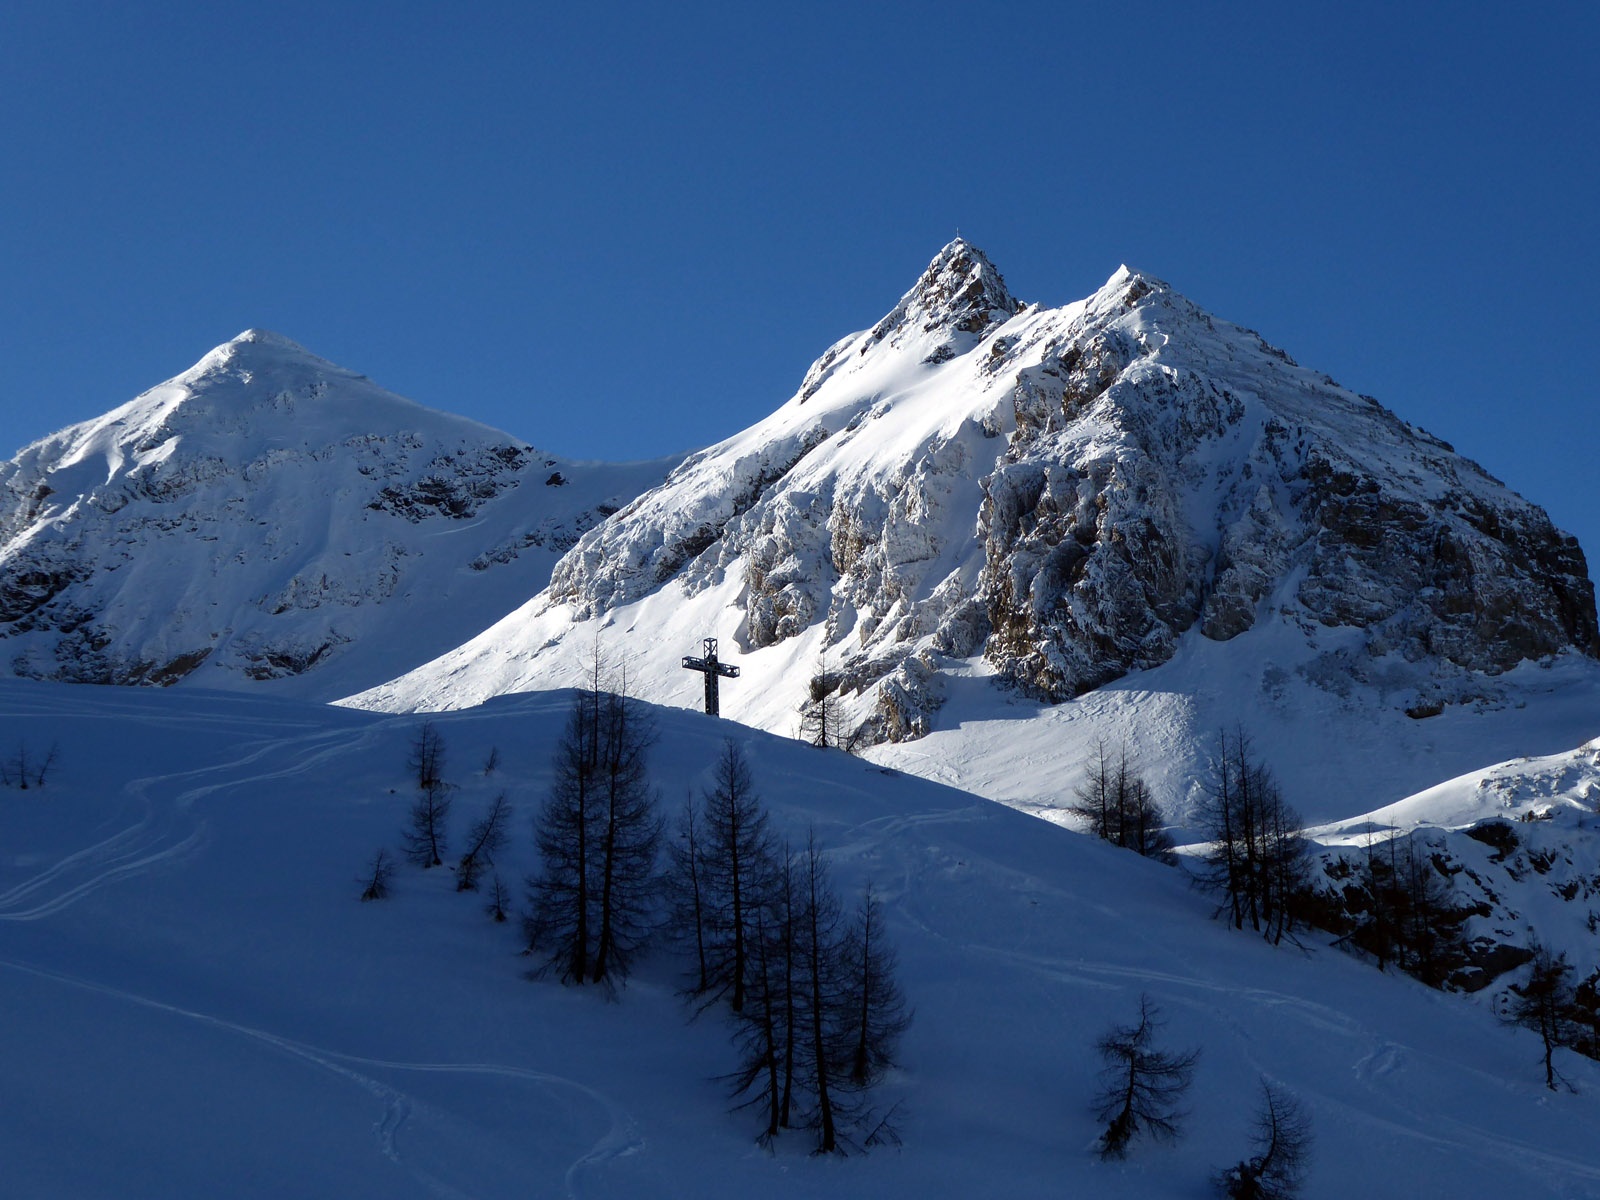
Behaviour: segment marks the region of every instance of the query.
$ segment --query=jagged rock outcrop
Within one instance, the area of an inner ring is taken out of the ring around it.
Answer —
[[[544,585],[554,560],[584,532],[665,472],[666,464],[600,469],[556,460],[496,430],[417,406],[273,334],[252,330],[206,355],[195,367],[106,415],[38,441],[0,467],[0,670],[17,675],[76,682],[167,685],[192,676],[214,687],[316,674],[328,682],[307,684],[308,694],[338,695],[396,673],[472,635]],[[543,487],[554,469],[571,487]]]

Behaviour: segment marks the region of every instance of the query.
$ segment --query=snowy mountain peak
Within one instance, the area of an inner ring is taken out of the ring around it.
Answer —
[[[1111,302],[1129,310],[1154,292],[1175,294],[1167,282],[1154,276],[1122,264],[1107,281],[1086,303],[1087,310],[1093,312],[1102,310]]]
[[[254,375],[273,370],[293,370],[329,373],[353,379],[359,376],[316,354],[284,335],[262,329],[250,328],[212,349],[186,371],[175,377],[169,384],[192,384],[209,375],[232,375],[248,384]]]
[[[254,344],[308,354],[304,347],[284,335],[264,329],[251,328],[243,331],[230,341],[229,345],[245,343]]]
[[[19,461],[63,449],[74,461],[88,453],[109,458],[108,479],[159,449],[162,458],[174,453],[210,456],[240,467],[256,459],[265,445],[309,448],[359,437],[384,429],[404,429],[435,436],[443,445],[455,441],[517,445],[518,439],[470,419],[432,410],[377,385],[366,377],[320,356],[286,336],[261,329],[250,329],[208,351],[191,367],[102,416],[58,432],[21,451]]]
[[[935,359],[948,358],[986,335],[1021,309],[1020,303],[1012,297],[999,271],[981,250],[958,236],[937,254],[912,289],[905,294],[895,308],[873,328],[863,349],[886,340],[898,347],[907,336],[934,335],[947,352],[935,352]],[[968,343],[958,347],[954,344],[958,340]]]
[[[110,412],[39,440],[0,467],[0,673],[77,681],[167,684],[195,673],[210,687],[297,677],[313,669],[340,678],[328,691],[340,695],[355,678],[377,681],[426,655],[418,640],[434,640],[436,654],[461,641],[543,586],[551,564],[582,533],[665,473],[668,463],[597,467],[557,460],[498,430],[406,400],[274,333],[252,329],[210,351],[192,367]]]
[[[690,458],[663,485],[585,536],[554,570],[547,593],[452,655],[358,701],[379,706],[457,707],[503,691],[576,682],[591,636],[570,636],[586,621],[633,631],[663,648],[659,677],[640,686],[650,700],[682,694],[674,648],[712,632],[740,654],[746,680],[766,676],[740,717],[786,732],[801,701],[832,693],[870,737],[897,740],[932,731],[958,680],[995,675],[1035,698],[1057,703],[1253,632],[1238,657],[1271,654],[1272,689],[1294,673],[1319,690],[1370,684],[1388,710],[1427,714],[1482,694],[1484,678],[1568,651],[1600,657],[1593,589],[1581,550],[1540,511],[1442,443],[1227,321],[1213,317],[1155,277],[1122,266],[1094,295],[1059,308],[1019,307],[986,255],[960,239],[941,250],[915,285],[872,330],[840,340],[811,367],[796,397],[758,424]]]

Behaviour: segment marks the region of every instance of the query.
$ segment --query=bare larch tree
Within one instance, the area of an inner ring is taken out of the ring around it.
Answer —
[[[1098,1040],[1096,1048],[1103,1062],[1095,1108],[1097,1119],[1108,1122],[1100,1142],[1102,1157],[1122,1158],[1134,1137],[1143,1132],[1158,1140],[1176,1139],[1182,1117],[1181,1102],[1190,1085],[1199,1050],[1173,1052],[1156,1048],[1155,1037],[1164,1024],[1148,995],[1140,995],[1139,1019],[1133,1024],[1115,1026]]]

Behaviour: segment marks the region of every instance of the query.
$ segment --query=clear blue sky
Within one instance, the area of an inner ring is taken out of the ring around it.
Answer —
[[[717,440],[776,407],[827,344],[881,316],[957,229],[988,251],[1020,297],[1057,305],[1089,293],[1125,260],[1455,444],[1548,510],[1600,559],[1595,283],[1600,267],[1600,4],[807,4],[803,5],[342,3],[242,5],[10,0],[0,17],[0,453],[128,399],[249,325],[274,329],[421,402],[486,420],[557,454],[614,458],[654,456]]]

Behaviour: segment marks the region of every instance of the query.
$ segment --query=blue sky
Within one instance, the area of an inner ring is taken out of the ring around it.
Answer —
[[[659,455],[716,440],[775,408],[827,344],[881,316],[957,229],[988,251],[1021,298],[1057,305],[1085,295],[1127,261],[1453,443],[1534,500],[1599,556],[1594,281],[1600,273],[1600,6],[1581,4],[812,4],[762,12],[754,5],[303,3],[245,6],[16,0],[0,10],[0,453],[128,399],[249,325],[274,329],[425,404],[474,416],[560,454],[618,459]]]

